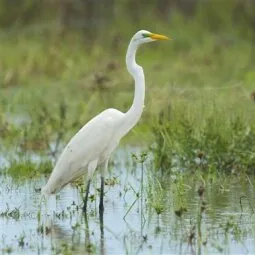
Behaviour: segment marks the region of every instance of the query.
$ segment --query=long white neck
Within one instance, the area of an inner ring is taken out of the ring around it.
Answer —
[[[123,135],[127,133],[132,127],[134,127],[140,118],[143,110],[144,105],[145,93],[145,82],[144,73],[142,67],[137,64],[135,59],[136,53],[138,46],[139,45],[135,44],[131,41],[128,48],[126,56],[126,62],[127,68],[129,72],[132,76],[135,82],[135,92],[133,102],[131,107],[125,114],[125,115],[122,132],[123,132]]]

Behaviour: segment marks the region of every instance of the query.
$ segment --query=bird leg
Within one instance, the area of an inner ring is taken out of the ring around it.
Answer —
[[[104,177],[107,171],[108,167],[108,159],[104,162],[103,167],[102,169],[101,167],[101,181],[100,196],[99,208],[99,212],[100,216],[102,216],[104,211],[103,196],[104,198]]]
[[[104,176],[101,176],[101,181],[100,196],[99,211],[100,215],[102,215],[104,210],[103,200],[104,192]]]
[[[85,213],[87,213],[87,203],[88,199],[89,191],[91,180],[90,178],[87,183],[87,186],[84,200],[83,211]]]
[[[87,184],[86,194],[85,194],[83,210],[84,213],[87,214],[87,204],[89,192],[90,185],[91,183],[91,179],[94,172],[97,166],[97,164],[98,160],[96,159],[97,160],[91,161],[88,165],[88,172],[86,176]]]
[[[103,212],[100,212],[99,218],[100,220],[100,254],[105,254],[105,250],[104,239],[104,225]]]

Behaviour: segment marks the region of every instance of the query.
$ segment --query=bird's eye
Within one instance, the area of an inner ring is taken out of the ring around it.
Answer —
[[[144,33],[141,35],[145,38],[149,37],[151,35],[147,33]]]

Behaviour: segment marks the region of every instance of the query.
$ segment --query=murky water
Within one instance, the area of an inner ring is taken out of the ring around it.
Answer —
[[[11,253],[16,254],[133,254],[255,254],[255,220],[254,211],[255,194],[252,180],[242,181],[236,178],[230,181],[218,182],[206,182],[204,197],[199,197],[197,191],[201,182],[193,178],[185,180],[180,184],[178,177],[171,176],[163,178],[162,187],[164,191],[163,195],[159,192],[157,185],[153,191],[150,182],[153,175],[149,169],[144,167],[144,179],[143,192],[141,197],[141,164],[133,164],[130,151],[118,150],[109,177],[111,182],[106,185],[104,218],[100,220],[98,212],[98,194],[96,189],[100,186],[99,179],[95,178],[94,185],[89,194],[96,194],[94,201],[90,201],[87,222],[79,207],[83,203],[78,189],[73,186],[69,185],[60,193],[48,201],[47,210],[47,216],[42,216],[40,224],[37,219],[40,193],[36,190],[46,182],[44,178],[31,179],[19,183],[7,175],[0,175],[0,239],[0,249],[3,254]],[[153,204],[157,203],[157,195],[162,201],[162,212],[158,215]],[[181,217],[179,208],[185,208]],[[45,207],[43,206],[41,215],[45,215]],[[150,200],[154,193],[155,197],[153,201]]]

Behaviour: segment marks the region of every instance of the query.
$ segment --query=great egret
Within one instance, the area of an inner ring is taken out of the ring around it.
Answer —
[[[111,108],[105,110],[93,118],[78,131],[72,138],[64,149],[58,160],[46,185],[42,190],[42,194],[46,196],[53,194],[59,191],[66,185],[86,173],[88,182],[85,196],[83,209],[86,213],[89,189],[92,175],[98,166],[102,166],[101,175],[101,185],[99,211],[103,213],[104,176],[108,166],[108,161],[111,154],[118,145],[121,138],[129,132],[133,128],[140,118],[144,107],[145,89],[145,82],[143,68],[137,64],[135,58],[137,49],[140,45],[158,40],[168,40],[169,38],[163,35],[156,34],[145,30],[140,30],[131,39],[126,55],[126,61],[127,69],[132,76],[135,82],[135,92],[132,107],[125,113]]]

